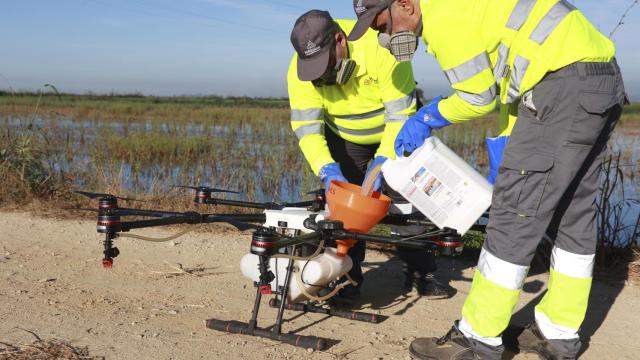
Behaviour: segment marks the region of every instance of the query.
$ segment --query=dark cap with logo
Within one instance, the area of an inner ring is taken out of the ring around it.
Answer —
[[[303,81],[309,81],[314,80],[323,75],[329,63],[329,58],[331,54],[331,47],[335,46],[335,35],[339,28],[327,11],[315,10],[311,10],[297,19],[291,34],[291,42],[298,55],[297,64],[297,71],[299,79]]]
[[[348,37],[348,40],[353,41],[357,40],[365,33],[372,23],[377,14],[381,12],[392,4],[395,0],[353,0],[353,4],[355,12],[358,18],[357,22]]]

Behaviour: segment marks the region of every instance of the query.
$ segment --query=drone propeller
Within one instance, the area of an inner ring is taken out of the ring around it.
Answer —
[[[87,197],[91,199],[105,197],[111,197],[116,198],[121,200],[145,202],[144,200],[140,200],[138,199],[115,196],[111,194],[101,193],[96,193],[84,191],[80,191],[76,190],[74,192]]]
[[[172,185],[171,187],[181,188],[194,189],[194,190],[212,192],[227,193],[240,194],[240,192],[231,190],[215,188],[213,188],[205,186],[196,186],[176,185]]]

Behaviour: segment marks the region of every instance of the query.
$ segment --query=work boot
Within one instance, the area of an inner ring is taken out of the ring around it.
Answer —
[[[411,292],[414,287],[416,288],[418,295],[423,296],[429,299],[433,300],[450,298],[456,290],[447,285],[441,284],[435,277],[433,273],[426,273],[426,274],[415,271],[412,272],[408,271],[404,271],[405,278],[404,283],[404,289],[406,293]]]
[[[505,346],[491,346],[470,338],[465,337],[458,328],[458,321],[456,321],[450,331],[444,336],[440,338],[418,338],[411,343],[409,349],[412,358],[423,360],[500,360]]]
[[[523,332],[518,337],[519,350],[523,352],[537,354],[541,359],[548,360],[570,360],[575,359],[581,347],[580,339],[570,339],[566,340],[554,339],[547,339],[534,322],[526,325]]]

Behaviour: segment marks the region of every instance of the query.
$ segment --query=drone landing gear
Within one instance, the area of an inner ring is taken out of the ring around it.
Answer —
[[[307,336],[285,333],[281,331],[285,307],[283,302],[277,299],[286,299],[287,296],[293,270],[293,260],[288,261],[285,279],[283,286],[278,286],[278,291],[275,292],[276,298],[273,300],[282,305],[278,307],[276,322],[271,328],[261,328],[257,326],[257,319],[263,293],[264,295],[273,294],[270,284],[274,276],[268,268],[269,255],[273,253],[270,250],[273,239],[265,233],[259,234],[254,233],[252,244],[252,252],[259,256],[260,281],[253,284],[257,287],[255,300],[251,320],[247,323],[236,321],[229,321],[213,319],[206,320],[206,327],[212,329],[232,333],[263,337],[293,345],[305,348],[311,348],[317,350],[326,350],[328,343],[327,339],[313,336]],[[294,248],[292,245],[289,249],[290,253],[293,253]]]
[[[385,320],[388,317],[381,315],[356,311],[343,310],[332,307],[325,307],[307,303],[285,303],[285,309],[294,311],[316,313],[324,314],[348,319],[358,321],[373,323],[379,323]],[[269,305],[272,307],[280,307],[280,301],[274,298],[269,301]]]
[[[310,304],[296,303],[285,303],[289,293],[289,287],[294,269],[294,263],[292,259],[288,260],[284,282],[283,286],[277,286],[277,291],[272,290],[271,284],[274,279],[274,275],[269,269],[269,257],[275,254],[276,237],[270,230],[264,229],[255,230],[252,238],[251,253],[258,255],[260,276],[254,285],[257,289],[251,319],[248,323],[213,319],[206,320],[206,328],[232,333],[263,337],[300,347],[318,350],[324,350],[328,348],[330,343],[336,343],[329,339],[319,337],[298,335],[290,333],[282,333],[282,327],[284,311],[289,310],[319,313],[346,318],[354,320],[375,323],[382,321],[385,317],[374,314],[369,314],[353,311],[347,311],[322,307]],[[261,328],[257,326],[257,318],[263,295],[276,294],[274,298],[269,301],[269,306],[278,308],[275,324],[268,328]],[[286,247],[289,254],[295,254],[295,245],[291,245]]]
[[[206,327],[215,330],[231,333],[248,335],[262,337],[304,348],[311,348],[315,350],[326,350],[328,342],[327,339],[313,336],[306,336],[287,333],[282,333],[281,328],[284,311],[284,306],[279,307],[276,322],[271,328],[261,328],[257,326],[257,317],[260,305],[263,289],[258,288],[252,314],[252,318],[249,323],[246,323],[233,320],[229,321],[214,319],[210,319],[206,320]],[[285,297],[287,292],[281,287],[279,292]],[[286,276],[289,277],[289,272]]]

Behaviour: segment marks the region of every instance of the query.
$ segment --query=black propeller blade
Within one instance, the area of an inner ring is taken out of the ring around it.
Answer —
[[[213,192],[227,193],[240,194],[240,192],[231,190],[215,188],[204,186],[196,186],[176,185],[172,185],[172,187],[180,188],[195,189],[193,190]]]
[[[111,194],[101,193],[97,193],[84,191],[80,191],[76,190],[74,192],[87,197],[91,199],[105,197],[113,197],[121,200],[132,201],[145,202],[144,200],[140,200],[138,199],[115,196]]]
[[[319,196],[317,195],[324,196],[325,192],[325,189],[319,188],[321,189],[316,189],[308,192],[305,194],[310,195],[314,195]]]

